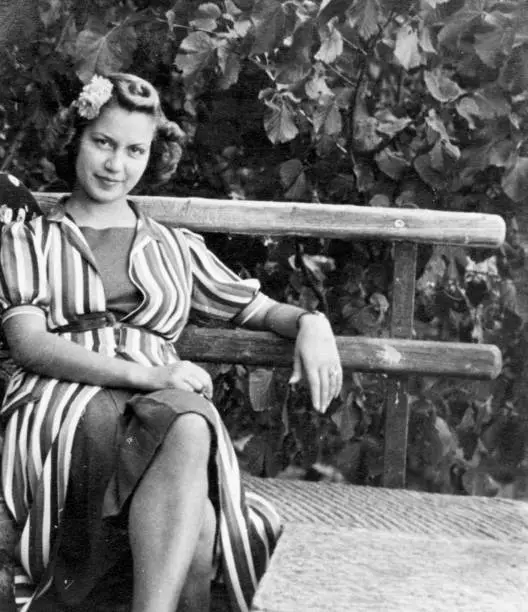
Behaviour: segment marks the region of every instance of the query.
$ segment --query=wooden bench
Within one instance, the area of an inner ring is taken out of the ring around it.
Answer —
[[[344,239],[373,239],[393,242],[394,264],[390,338],[337,337],[343,366],[354,370],[385,373],[388,377],[383,482],[384,488],[251,478],[245,475],[247,487],[268,496],[284,516],[286,526],[270,568],[255,599],[254,609],[271,611],[322,610],[349,610],[358,596],[354,572],[359,563],[364,569],[372,542],[373,575],[384,545],[388,551],[405,550],[396,563],[410,563],[417,571],[427,546],[438,547],[437,539],[451,541],[450,555],[456,555],[456,538],[465,537],[480,544],[460,549],[482,553],[483,539],[490,545],[515,546],[517,563],[526,550],[528,526],[526,506],[511,500],[430,495],[403,490],[405,483],[409,404],[406,391],[410,374],[492,379],[501,372],[501,355],[497,347],[490,345],[412,340],[418,243],[493,248],[500,246],[505,236],[505,223],[496,215],[410,209],[218,200],[190,198],[135,197],[144,209],[157,220],[172,225],[181,225],[198,232],[226,232],[234,234],[293,235]],[[177,343],[180,357],[195,361],[281,367],[291,367],[294,343],[271,334],[231,329],[204,329],[189,326]],[[376,607],[376,590],[362,592],[360,610],[422,609],[413,605],[424,593],[407,588],[405,601],[391,608],[389,592],[384,606]],[[4,512],[0,548],[8,549],[13,542],[8,517]],[[60,194],[36,194],[43,209],[53,205]],[[426,610],[454,610],[452,598],[448,607],[441,607],[442,591]],[[401,579],[397,564],[388,565],[382,581],[393,572],[396,582]],[[333,557],[328,546],[338,547],[335,557],[345,568],[339,573],[335,562],[323,565]],[[516,598],[528,595],[514,580],[508,583]],[[306,573],[298,566],[299,556],[306,562]],[[332,590],[339,593],[341,604],[332,596]],[[354,554],[356,540],[362,544]],[[481,609],[476,599],[472,609]],[[342,576],[334,586],[334,576]]]

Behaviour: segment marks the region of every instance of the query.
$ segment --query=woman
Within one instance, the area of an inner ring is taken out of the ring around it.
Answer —
[[[25,575],[17,580],[21,610],[56,610],[62,604],[76,609],[92,605],[99,585],[130,571],[132,582],[132,612],[206,611],[209,607],[211,581],[217,577],[225,582],[233,610],[247,610],[279,531],[278,517],[264,500],[242,492],[234,452],[217,411],[211,403],[212,382],[207,372],[195,364],[178,359],[174,344],[190,316],[197,314],[297,338],[292,383],[306,375],[315,409],[324,410],[341,389],[341,369],[333,335],[327,319],[292,306],[276,303],[261,293],[255,281],[241,280],[212,255],[200,237],[184,229],[168,228],[143,215],[127,197],[143,176],[155,181],[169,177],[179,161],[181,132],[162,115],[158,94],[149,83],[132,75],[119,74],[94,78],[61,118],[57,136],[67,163],[57,163],[58,171],[73,177],[72,192],[49,215],[32,220],[29,228],[20,221],[4,227],[0,252],[0,298],[2,325],[17,371],[11,379],[1,412],[7,423],[3,461],[3,481],[6,500],[22,530],[18,556]]]

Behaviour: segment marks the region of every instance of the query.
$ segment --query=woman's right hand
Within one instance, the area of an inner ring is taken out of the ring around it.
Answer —
[[[212,399],[213,389],[213,383],[209,374],[206,370],[190,361],[181,361],[167,366],[158,366],[150,369],[150,383],[154,389],[176,388],[198,393],[203,395],[208,399]]]

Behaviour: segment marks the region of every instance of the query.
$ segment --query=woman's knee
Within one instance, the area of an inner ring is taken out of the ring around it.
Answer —
[[[211,444],[211,434],[210,425],[204,417],[196,413],[186,413],[179,416],[173,424],[166,437],[164,445],[169,452],[179,455],[184,455],[185,459],[198,462],[208,462],[210,454]]]

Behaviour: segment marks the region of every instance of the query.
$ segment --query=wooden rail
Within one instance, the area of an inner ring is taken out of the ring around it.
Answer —
[[[337,336],[337,344],[343,366],[357,371],[384,372],[392,375],[417,374],[483,379],[493,379],[500,373],[502,361],[499,349],[495,345],[412,340],[389,338],[374,338],[358,336]],[[235,363],[250,365],[282,367],[287,368],[292,366],[294,343],[268,332],[258,332],[241,329],[207,328],[188,326],[175,344],[180,358],[194,361]]]
[[[409,241],[417,243],[440,243],[493,248],[501,245],[505,237],[505,223],[501,217],[489,214],[450,212],[430,210],[375,207],[365,207],[350,205],[316,204],[227,200],[216,200],[189,197],[185,198],[134,196],[134,200],[140,204],[146,212],[159,221],[172,225],[180,225],[199,232],[224,232],[244,234],[279,235],[294,235],[348,239],[371,238],[394,241]],[[54,204],[62,194],[49,194],[37,192],[35,196],[44,209]]]
[[[134,200],[151,216],[166,224],[186,227],[199,232],[226,232],[235,234],[294,235],[345,239],[374,239],[394,242],[394,279],[391,309],[391,338],[337,337],[338,347],[345,367],[363,371],[384,372],[389,376],[386,413],[384,475],[384,486],[402,488],[405,484],[407,438],[409,411],[407,388],[408,375],[413,374],[458,376],[468,378],[492,379],[500,373],[502,367],[500,350],[490,345],[412,340],[416,268],[417,243],[438,243],[476,247],[497,248],[504,242],[506,230],[504,220],[497,215],[413,209],[362,207],[347,205],[287,203],[134,196]],[[204,329],[190,326],[176,343],[181,358],[199,361],[226,362],[283,367],[291,367],[293,344],[271,334],[229,329]],[[62,194],[35,193],[37,199],[44,210],[54,205]]]

